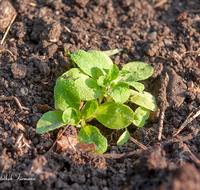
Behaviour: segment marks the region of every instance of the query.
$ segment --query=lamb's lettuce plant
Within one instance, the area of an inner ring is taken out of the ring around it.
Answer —
[[[128,63],[120,70],[109,57],[110,51],[106,51],[104,52],[92,50],[88,51],[78,50],[70,54],[70,58],[77,67],[73,68],[62,74],[57,80],[54,88],[55,108],[58,111],[50,111],[44,114],[37,123],[37,133],[41,134],[61,127],[67,125],[72,120],[71,125],[81,126],[78,136],[78,140],[87,144],[95,142],[98,151],[95,153],[104,153],[107,148],[107,139],[102,135],[97,127],[89,125],[88,122],[95,118],[97,120],[105,126],[111,129],[125,129],[124,133],[123,133],[116,144],[121,145],[127,142],[130,136],[127,127],[132,123],[138,127],[142,127],[148,118],[151,111],[156,111],[157,109],[156,102],[154,96],[144,90],[145,86],[138,81],[144,80],[150,77],[153,73],[153,67],[143,62],[137,61]],[[129,102],[138,105],[137,109],[133,111],[129,106]]]

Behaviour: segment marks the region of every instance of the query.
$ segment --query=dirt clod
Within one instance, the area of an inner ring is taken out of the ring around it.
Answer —
[[[41,18],[37,20],[36,20],[34,25],[33,32],[31,34],[31,39],[38,42],[41,40],[45,40],[49,42],[57,42],[59,41],[59,37],[61,33],[61,28],[60,23],[50,17],[46,16],[45,16]]]
[[[0,171],[3,173],[8,170],[11,169],[12,169],[12,167],[14,163],[14,161],[13,160],[8,158],[4,156],[0,156]]]
[[[0,29],[3,29],[7,28],[12,19],[13,15],[17,14],[16,11],[10,2],[8,1],[3,0],[3,1],[0,2]]]
[[[11,67],[11,71],[12,73],[14,78],[17,79],[21,79],[25,78],[25,77],[27,73],[27,69],[26,65],[19,64],[13,63]]]
[[[178,76],[176,72],[171,68],[165,68],[164,71],[165,73],[166,71],[169,77],[169,80],[167,88],[167,98],[170,106],[172,106],[179,107],[183,102],[186,96],[187,86],[183,81],[180,76]]]

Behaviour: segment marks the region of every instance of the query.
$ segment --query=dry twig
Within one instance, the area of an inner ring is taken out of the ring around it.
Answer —
[[[130,140],[136,144],[141,148],[144,150],[145,150],[149,149],[144,145],[137,141],[137,140],[130,136]]]
[[[199,110],[195,113],[197,114],[195,114],[191,117],[189,116],[191,116],[193,112],[189,114],[189,115],[185,121],[184,122],[179,128],[173,135],[173,137],[180,133],[184,128],[184,127],[194,120],[194,119],[200,115],[200,110]]]
[[[200,34],[195,31],[195,29],[193,29],[189,24],[189,27],[193,32],[199,36],[200,36]]]
[[[181,156],[181,157],[185,155],[189,157],[197,166],[200,166],[200,162],[199,158],[198,158],[190,151],[189,147],[185,144],[183,146],[183,151],[181,151],[179,155]]]
[[[5,101],[14,100],[18,106],[21,111],[23,111],[23,107],[22,107],[20,102],[19,101],[16,97],[13,96],[11,97],[0,98],[0,102],[3,101]],[[1,115],[3,116],[7,116],[10,114],[6,115],[8,114],[1,114],[0,117]]]
[[[161,0],[161,1],[155,4],[154,7],[155,8],[162,6],[163,4],[167,2],[167,0]]]
[[[71,33],[71,30],[66,26],[64,26],[65,29],[70,33]]]
[[[0,45],[3,45],[3,43],[9,31],[11,26],[15,19],[17,15],[15,14],[14,14],[12,19],[9,24],[9,26],[8,26],[6,31],[1,41]]]
[[[10,50],[6,49],[2,50],[0,50],[0,53],[3,52],[7,51],[8,52],[13,56],[13,54]]]
[[[182,142],[190,140],[194,138],[200,130],[200,129],[195,129],[194,131],[186,136],[182,136],[184,137],[180,136],[174,137],[170,139],[168,139],[165,141],[160,143],[162,147],[172,144],[178,142]]]
[[[158,140],[161,140],[162,132],[163,128],[163,124],[165,113],[166,108],[167,110],[168,104],[166,97],[166,89],[168,85],[169,79],[169,77],[167,73],[166,72],[164,77],[161,77],[161,92],[159,96],[160,98],[160,114],[159,127]]]
[[[190,13],[200,13],[200,9],[196,9],[198,10],[185,10],[185,12]]]
[[[95,157],[102,157],[108,159],[118,159],[122,160],[128,158],[129,158],[135,155],[139,155],[145,150],[138,149],[133,151],[132,151],[128,153],[116,154],[101,154],[87,153],[88,156]],[[84,157],[84,154],[83,155]]]

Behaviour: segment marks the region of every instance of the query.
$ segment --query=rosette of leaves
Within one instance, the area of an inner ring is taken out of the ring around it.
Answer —
[[[57,79],[54,89],[55,109],[58,111],[50,111],[44,114],[37,123],[37,133],[41,134],[61,127],[67,125],[72,120],[71,125],[82,125],[78,135],[78,140],[87,144],[95,142],[98,154],[105,152],[107,148],[107,139],[102,135],[97,127],[88,125],[87,123],[94,118],[107,127],[111,129],[126,129],[120,137],[117,143],[118,145],[122,145],[128,141],[130,135],[126,127],[133,123],[138,127],[142,127],[149,116],[150,111],[156,111],[157,109],[154,96],[149,93],[144,91],[144,85],[138,81],[144,80],[150,77],[153,73],[153,67],[145,63],[137,61],[128,63],[120,70],[109,57],[109,51],[104,52],[92,50],[88,51],[81,50],[77,50],[70,55],[70,58],[77,67],[69,70]],[[129,106],[123,103],[131,102],[139,106],[136,110],[132,110]],[[80,108],[82,103],[84,103],[82,108]]]

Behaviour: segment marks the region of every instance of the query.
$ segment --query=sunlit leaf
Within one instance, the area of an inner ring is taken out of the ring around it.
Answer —
[[[111,82],[112,81],[116,79],[119,75],[119,68],[115,65],[110,65],[108,72],[106,75],[106,78],[104,83],[106,84],[110,84]]]
[[[96,99],[102,96],[105,92],[101,90],[99,86],[96,81],[91,78],[82,77],[80,78],[75,81],[76,87],[78,89],[79,95],[81,99],[82,100],[87,101]]]
[[[106,87],[105,81],[106,77],[104,76],[100,76],[98,80],[97,81],[98,85],[102,87]]]
[[[144,80],[150,77],[153,73],[153,67],[143,62],[136,61],[134,62],[130,62],[125,65],[120,72],[120,80],[125,81],[139,81]],[[126,71],[126,75],[125,73]]]
[[[119,83],[112,88],[108,91],[108,95],[110,95],[114,100],[114,101],[118,102],[123,103],[127,101],[130,95],[130,90],[128,84],[122,83],[119,82]]]
[[[140,92],[130,89],[130,93],[131,93],[129,100],[130,102],[135,103],[135,104],[143,107],[152,111],[156,111],[157,109],[156,100],[154,96],[149,93],[144,91],[142,92]]]
[[[39,120],[37,124],[37,125],[36,129],[37,133],[41,134],[47,132],[61,127],[67,124],[64,121],[63,123],[62,117],[62,113],[57,111],[50,111],[46,113],[42,115],[42,116]]]
[[[54,88],[54,94],[55,104],[59,110],[64,111],[69,107],[73,107],[77,110],[78,110],[81,102],[81,100],[79,96],[79,93],[73,80],[71,79],[66,79],[63,77],[59,77],[56,82],[56,84]]]
[[[107,56],[104,52],[100,51],[93,50],[89,50],[88,53],[90,53],[93,57],[94,58],[98,61],[98,65],[95,65],[100,68],[109,69],[109,66],[114,64],[113,63],[113,62],[108,55]]]
[[[141,82],[129,81],[122,81],[127,84],[128,84],[128,85],[133,87],[140,92],[142,92],[145,88],[144,84],[140,83]]]
[[[80,120],[80,116],[79,114],[74,108],[70,107],[71,108],[67,108],[63,113],[62,117],[63,121],[67,124],[72,120],[71,125],[76,125],[78,124]],[[73,120],[71,119],[74,118]]]
[[[79,68],[73,68],[64,73],[62,75],[63,78],[68,78],[77,79],[81,77],[84,77],[85,76],[81,71]]]
[[[100,105],[94,113],[94,117],[101,123],[107,127],[113,129],[121,129],[126,127],[131,124],[132,120],[133,122],[134,115],[133,111],[127,106],[121,103],[116,103],[118,102],[110,101],[112,102],[107,102]]]
[[[119,138],[117,142],[118,147],[119,145],[123,145],[123,144],[127,143],[130,137],[130,133],[128,131],[127,129],[126,132],[125,130]]]
[[[141,107],[138,107],[135,111],[134,117],[133,124],[136,125],[136,126],[142,128],[145,123],[145,121],[149,118],[150,112],[150,111],[145,108]]]
[[[62,84],[66,94],[70,102],[71,107],[75,108],[78,112],[79,108],[80,104],[81,104],[81,100],[79,94],[79,90],[76,86],[75,82],[71,79],[62,79]]]
[[[80,68],[82,70],[88,75],[95,78],[95,79],[99,77],[97,76],[99,71],[100,71],[100,73],[103,68],[108,69],[111,64],[113,64],[111,59],[105,54],[103,52],[99,51],[92,50],[87,52],[83,50],[78,50],[74,52],[70,55],[71,58]]]
[[[81,112],[82,118],[87,119],[89,117],[95,112],[98,107],[98,103],[95,101],[87,101]]]
[[[85,126],[83,127],[82,127],[78,135],[78,138],[79,142],[84,142],[86,144],[90,144],[94,142],[96,145],[96,149],[98,150],[100,150],[94,153],[100,154],[104,153],[106,151],[107,147],[107,139],[103,136],[101,134],[98,128],[97,128],[93,126]]]

